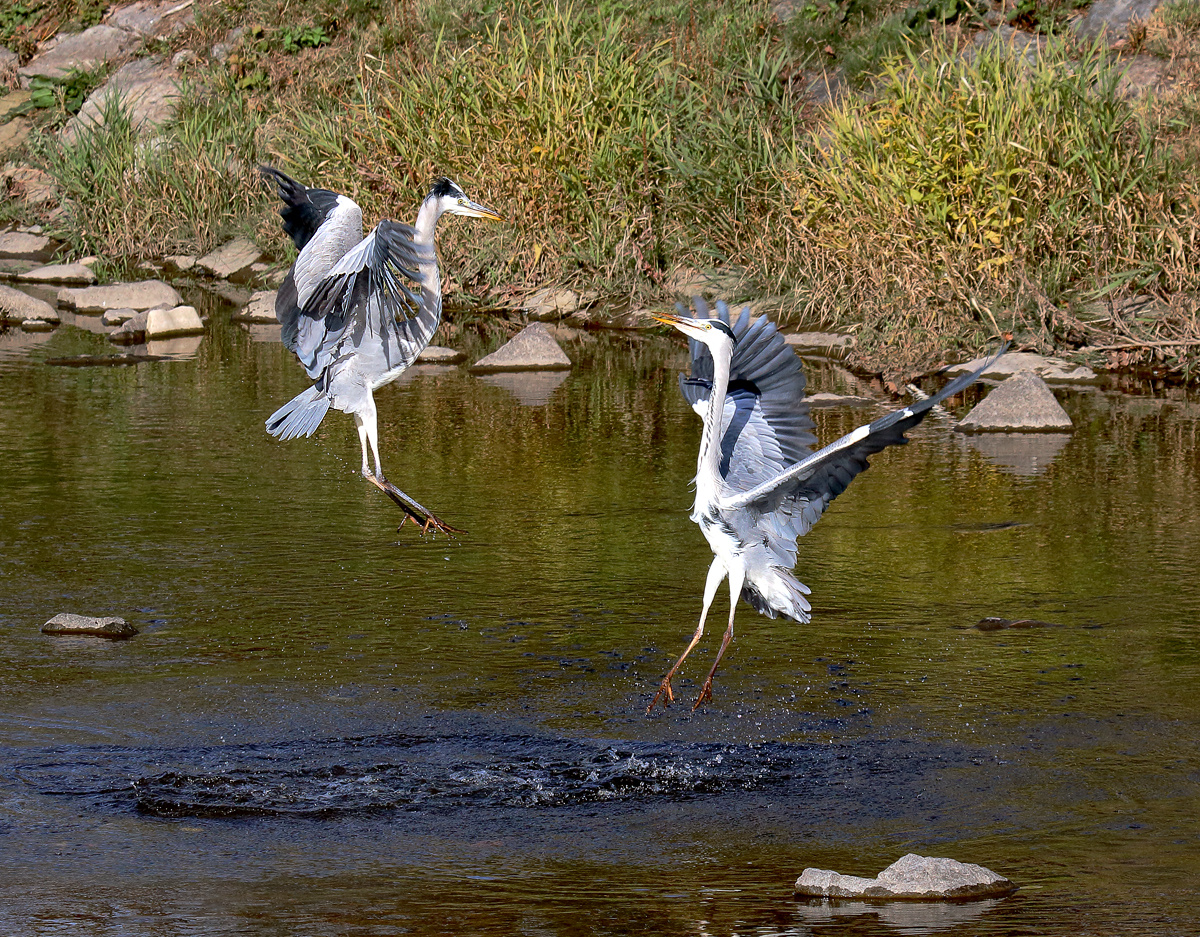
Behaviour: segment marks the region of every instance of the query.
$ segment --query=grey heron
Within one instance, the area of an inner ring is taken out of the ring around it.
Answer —
[[[385,478],[379,457],[375,390],[397,378],[427,346],[440,321],[442,310],[441,284],[435,245],[435,228],[440,217],[447,212],[468,217],[501,220],[497,212],[468,198],[457,184],[446,178],[437,179],[421,204],[414,227],[384,219],[364,238],[361,208],[348,197],[324,189],[307,187],[273,167],[261,166],[262,177],[274,186],[285,206],[280,210],[284,229],[300,251],[277,295],[276,308],[283,344],[295,353],[314,384],[275,411],[266,421],[267,432],[283,440],[314,433],[330,407],[354,415],[362,450],[361,474],[388,495],[405,513],[425,533],[431,528],[450,534],[453,529]],[[374,459],[374,473],[368,466],[368,448]],[[404,280],[416,283],[420,292],[414,293]]]
[[[661,698],[664,707],[674,699],[670,682],[703,634],[706,617],[721,581],[727,577],[730,591],[730,616],[716,656],[693,709],[710,698],[713,676],[732,638],[739,596],[763,615],[807,623],[810,619],[809,588],[796,578],[797,539],[809,531],[830,504],[868,464],[868,456],[908,441],[903,433],[920,423],[932,407],[975,382],[988,366],[950,382],[937,393],[858,428],[815,452],[809,450],[817,441],[804,397],[805,377],[799,359],[766,317],[752,317],[747,306],[735,320],[725,303],[718,302],[715,317],[701,298],[693,301],[698,315],[654,314],[654,318],[683,332],[690,340],[691,374],[679,377],[683,396],[703,419],[691,519],[699,525],[714,554],[705,585],[699,623],[686,649],[667,673],[646,711],[649,715]]]

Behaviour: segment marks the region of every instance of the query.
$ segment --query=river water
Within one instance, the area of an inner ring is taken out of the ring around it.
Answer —
[[[676,390],[684,349],[667,339],[602,334],[565,343],[576,365],[569,374],[481,379],[457,368],[418,368],[378,394],[384,465],[393,481],[467,534],[425,540],[361,477],[353,421],[331,412],[318,437],[281,443],[265,435],[262,420],[306,383],[290,353],[234,325],[215,306],[210,330],[190,357],[118,367],[65,367],[47,361],[110,350],[101,337],[67,325],[47,336],[0,335],[0,933],[18,935],[435,935],[1194,934],[1200,931],[1200,586],[1200,404],[1178,390],[1125,395],[1101,388],[1063,394],[1078,431],[1040,443],[1039,459],[967,440],[930,418],[906,447],[880,454],[801,543],[800,577],[812,588],[813,623],[768,622],[745,606],[709,705],[690,710],[719,638],[727,594],[718,597],[710,631],[676,682],[679,703],[648,718],[645,705],[693,629],[710,552],[687,516],[699,424]],[[922,906],[795,901],[792,884],[806,866],[871,876],[908,851],[982,863],[1022,886],[1001,902]],[[126,617],[142,634],[126,642],[42,635],[40,624],[61,611]],[[880,411],[815,410],[823,442]],[[814,363],[810,390],[854,390],[844,372]],[[1040,620],[1045,626],[979,631],[985,616]]]

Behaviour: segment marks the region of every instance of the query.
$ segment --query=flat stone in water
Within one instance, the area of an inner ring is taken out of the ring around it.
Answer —
[[[1045,383],[1037,374],[1028,372],[1011,377],[996,387],[957,424],[956,429],[964,433],[987,432],[1060,432],[1074,428],[1072,422]]]
[[[243,282],[251,277],[251,267],[260,261],[263,255],[259,248],[246,238],[238,238],[198,259],[196,263],[204,272],[216,278],[239,282]]]
[[[476,362],[470,369],[475,372],[517,371],[524,370],[563,370],[571,368],[571,362],[541,322],[534,322],[498,350]]]
[[[1018,888],[1011,881],[982,866],[961,862],[951,859],[907,854],[884,870],[873,880],[812,868],[807,868],[795,884],[796,896],[930,901],[998,898],[1010,894]]]
[[[1051,628],[1060,626],[1053,623],[1032,619],[1025,619],[1011,620],[999,617],[988,617],[976,622],[975,629],[982,631],[994,631],[1015,628]]]
[[[56,246],[52,240],[46,236],[13,231],[0,233],[0,258],[34,261],[44,263],[52,259]]]
[[[87,635],[115,639],[125,639],[139,634],[138,629],[119,617],[96,618],[69,613],[60,613],[42,625],[41,632],[48,634],[77,635]]]
[[[464,352],[444,346],[429,345],[417,356],[417,362],[424,364],[442,364],[447,365],[456,364],[464,360],[466,356]]]
[[[59,313],[49,303],[31,296],[20,290],[11,287],[0,285],[0,322],[23,323],[28,320],[40,320],[58,325],[60,319]]]
[[[202,334],[205,329],[196,308],[186,305],[181,305],[170,308],[158,308],[148,310],[145,327],[146,339]]]
[[[21,282],[57,284],[69,286],[88,286],[96,283],[97,277],[90,267],[77,263],[68,264],[53,264],[36,267],[24,273],[17,275],[16,279]]]
[[[854,395],[843,395],[825,392],[805,396],[807,401],[811,407],[819,408],[824,407],[868,407],[878,405],[879,401],[871,398]]]
[[[78,313],[99,315],[111,308],[130,308],[141,311],[163,307],[173,308],[182,304],[182,297],[172,286],[160,280],[145,281],[78,288],[62,288],[58,294],[58,304],[73,309]]]
[[[248,304],[242,308],[234,312],[230,318],[234,321],[278,325],[275,307],[277,296],[277,291],[260,291],[253,294]]]
[[[837,357],[841,357],[857,343],[854,336],[837,333],[811,332],[803,332],[783,335],[785,342],[794,348],[800,353],[809,353]]]
[[[985,379],[1002,380],[1024,371],[1034,372],[1048,383],[1098,383],[1100,379],[1095,372],[1085,366],[1070,364],[1062,359],[1024,352],[1009,352],[998,359],[980,376]],[[943,372],[946,377],[953,377],[972,372],[985,365],[989,359],[984,356],[968,362],[947,367]]]

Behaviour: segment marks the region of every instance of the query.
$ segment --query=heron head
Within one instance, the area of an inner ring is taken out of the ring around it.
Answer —
[[[502,220],[500,215],[495,211],[470,199],[458,184],[443,176],[434,183],[427,197],[436,201],[437,214],[440,215],[447,212],[463,216],[498,221]]]
[[[672,326],[691,338],[710,346],[727,341],[731,345],[737,340],[732,329],[724,320],[716,318],[692,318],[669,313],[654,313],[653,318],[658,321]]]

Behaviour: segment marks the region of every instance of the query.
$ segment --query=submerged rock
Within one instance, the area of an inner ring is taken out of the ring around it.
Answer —
[[[1021,373],[1005,381],[996,387],[957,424],[956,429],[965,433],[988,432],[1059,432],[1073,428],[1072,421],[1042,379],[1033,373]]]
[[[63,288],[58,293],[58,304],[82,314],[99,315],[110,309],[129,308],[141,311],[162,307],[172,308],[182,304],[182,297],[172,286],[160,280],[145,281],[78,288]]]
[[[833,871],[807,868],[796,883],[795,892],[798,896],[930,901],[950,899],[954,900],[995,898],[1010,894],[1018,888],[1011,881],[980,865],[959,862],[948,858],[925,857],[909,853],[871,879],[843,875]]]
[[[562,370],[571,368],[571,362],[541,322],[531,324],[501,348],[476,362],[470,369],[475,372],[518,371],[523,370]]]
[[[1060,626],[1048,622],[1032,619],[1025,619],[1011,620],[999,617],[986,617],[976,623],[975,628],[981,631],[994,631],[1014,628],[1018,629],[1025,628],[1051,628]]]
[[[41,632],[48,634],[77,635],[87,635],[115,639],[125,639],[139,634],[138,629],[119,617],[96,618],[69,613],[60,613],[42,625]]]

